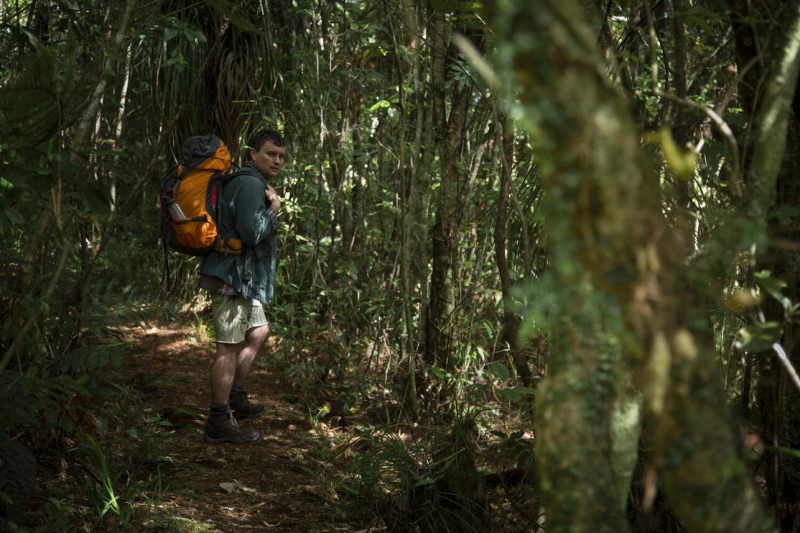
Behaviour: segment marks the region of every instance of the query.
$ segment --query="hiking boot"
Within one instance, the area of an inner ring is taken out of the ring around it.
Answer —
[[[260,433],[256,431],[243,432],[239,430],[238,424],[230,412],[226,417],[222,417],[212,421],[207,421],[205,428],[204,440],[208,443],[229,442],[237,444],[246,443],[250,443],[258,441],[260,437]]]
[[[238,419],[255,418],[262,416],[265,410],[263,404],[251,402],[250,403],[246,396],[235,399],[231,399],[229,404],[232,411]]]

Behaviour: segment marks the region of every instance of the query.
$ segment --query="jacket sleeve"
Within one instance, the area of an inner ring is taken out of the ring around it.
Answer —
[[[258,178],[249,176],[239,191],[236,197],[236,229],[243,243],[254,248],[259,243],[267,239],[277,229],[277,214],[267,203],[265,193],[266,189],[264,185]]]

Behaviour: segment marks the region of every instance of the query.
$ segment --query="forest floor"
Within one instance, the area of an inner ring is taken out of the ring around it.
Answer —
[[[263,531],[280,532],[359,532],[387,530],[380,520],[373,529],[341,484],[355,453],[353,443],[359,439],[367,412],[338,416],[309,407],[295,395],[291,381],[257,361],[248,381],[249,398],[266,406],[264,417],[239,421],[244,430],[259,430],[261,438],[257,443],[242,445],[204,443],[203,436],[209,401],[209,372],[213,360],[214,346],[197,327],[189,323],[171,322],[119,333],[119,341],[130,343],[121,365],[104,376],[117,392],[102,400],[96,400],[76,419],[78,430],[72,452],[50,465],[40,465],[41,494],[54,495],[76,509],[69,522],[81,522],[80,531],[189,532]],[[508,527],[522,518],[512,508],[521,510],[504,486],[494,500],[494,513],[505,514]],[[110,500],[103,480],[110,479],[121,512],[112,508],[99,520],[100,508]],[[277,341],[273,336],[261,352],[268,353]],[[531,502],[530,494],[518,493],[520,502]],[[423,431],[412,424],[398,432]],[[90,501],[74,495],[88,492]],[[96,448],[89,447],[90,438],[96,440]],[[535,506],[526,511],[536,516]]]
[[[258,430],[262,437],[258,442],[244,445],[204,443],[203,436],[209,401],[209,374],[214,352],[213,343],[204,341],[202,333],[192,329],[189,324],[169,323],[127,334],[125,339],[133,344],[112,379],[123,394],[105,409],[116,414],[117,427],[107,418],[107,432],[97,438],[101,447],[128,458],[127,464],[148,470],[143,491],[150,498],[148,513],[136,513],[127,530],[156,532],[245,530],[286,532],[357,531],[337,504],[338,496],[332,486],[340,476],[329,476],[331,451],[329,429],[325,423],[313,424],[293,395],[283,394],[277,378],[258,363],[248,379],[249,399],[265,404],[265,416],[238,422],[244,430]]]

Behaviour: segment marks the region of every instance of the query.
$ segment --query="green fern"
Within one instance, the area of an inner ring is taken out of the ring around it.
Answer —
[[[72,374],[83,372],[88,372],[92,373],[109,366],[116,367],[120,366],[125,349],[133,343],[112,343],[110,344],[104,344],[88,346],[83,346],[68,353],[60,359],[60,367],[62,372]]]
[[[116,279],[106,280],[101,280],[87,282],[83,291],[83,303],[80,315],[80,322],[86,335],[90,337],[111,334],[114,328],[139,327],[143,329],[147,328],[150,314],[146,298],[142,297],[134,286],[128,285],[118,290]]]
[[[0,88],[0,111],[11,128],[20,133],[20,143],[27,145],[36,145],[53,136],[59,128],[64,128],[78,116],[81,93],[75,79],[75,64],[74,57],[76,50],[75,39],[69,39],[61,57],[57,56],[53,50],[39,43],[33,35],[26,32],[36,52],[28,61],[25,67],[13,82]]]

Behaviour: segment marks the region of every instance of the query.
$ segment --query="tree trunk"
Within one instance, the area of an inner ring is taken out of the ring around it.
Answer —
[[[690,208],[690,192],[691,180],[682,176],[674,176],[676,195],[675,201],[676,205],[675,225],[678,238],[685,249],[687,254],[692,252],[695,248],[694,223],[695,219]],[[686,99],[687,93],[686,58],[684,33],[685,27],[683,16],[673,16],[673,30],[675,46],[674,81],[676,96],[681,99]],[[686,150],[690,134],[688,121],[689,117],[689,107],[679,104],[675,104],[673,130],[676,143],[681,150]],[[679,13],[683,11],[682,0],[673,0],[673,11]]]
[[[512,285],[512,280],[509,272],[506,254],[508,210],[512,176],[512,168],[514,157],[514,132],[513,123],[508,116],[503,116],[500,122],[503,127],[501,136],[498,130],[496,137],[499,141],[501,160],[501,178],[494,235],[495,253],[500,280],[503,300],[503,315],[502,330],[499,342],[500,357],[513,361],[518,374],[522,379],[526,387],[531,387],[531,373],[524,355],[520,352],[517,341],[518,321],[517,315],[514,311],[514,301],[510,293]]]
[[[416,267],[420,283],[420,303],[418,333],[418,342],[423,352],[427,353],[428,326],[430,314],[429,309],[430,290],[429,275],[430,250],[429,243],[429,229],[431,186],[431,164],[433,157],[433,144],[431,140],[433,128],[433,114],[430,106],[421,106],[425,101],[424,92],[417,97],[418,109],[426,109],[422,133],[423,141],[421,145],[425,149],[419,148],[421,161],[415,173],[415,177],[418,181],[419,201],[415,205],[416,209],[415,213],[416,227],[418,232],[419,254],[416,259]]]
[[[128,89],[131,71],[131,47],[128,46],[126,57],[123,82],[120,94],[120,99],[119,110],[115,126],[114,143],[115,150],[121,150],[121,144],[123,129],[123,121],[125,114]],[[116,193],[117,179],[116,171],[111,173],[109,188],[112,204],[111,208],[112,212],[116,210],[116,203],[117,195]],[[115,165],[120,164],[118,155],[115,159]]]
[[[452,371],[455,366],[450,354],[453,348],[453,326],[455,306],[455,285],[453,263],[457,246],[459,229],[457,220],[458,198],[458,184],[461,177],[459,162],[471,87],[465,86],[461,89],[453,87],[449,117],[446,112],[445,77],[445,65],[447,46],[445,39],[445,22],[443,13],[433,12],[429,24],[432,46],[432,64],[431,81],[433,96],[434,125],[441,166],[441,181],[440,192],[437,202],[436,219],[431,236],[433,265],[430,290],[430,313],[427,329],[426,355],[428,365]]]
[[[651,174],[627,104],[607,79],[592,33],[577,14],[581,11],[573,1],[538,0],[495,11],[489,3],[489,18],[495,22],[500,50],[497,56],[512,58],[527,115],[535,118],[541,151],[548,231],[556,280],[549,285],[560,296],[555,316],[549,374],[538,390],[536,416],[538,470],[541,476],[549,531],[619,531],[626,528],[621,508],[616,514],[602,495],[620,488],[602,457],[610,452],[606,436],[614,410],[608,404],[618,400],[629,379],[627,367],[644,387],[645,403],[652,420],[655,450],[649,490],[654,493],[657,481],[689,531],[746,532],[770,531],[769,520],[752,482],[748,466],[737,456],[735,427],[719,383],[714,346],[703,303],[708,271],[697,272],[699,267],[723,268],[751,237],[763,244],[761,233],[785,142],[786,89],[793,89],[797,79],[799,30],[795,25],[759,115],[751,176],[741,210],[716,236],[716,246],[709,249],[710,261],[686,267],[684,248],[675,242],[661,213],[660,189]],[[609,336],[607,347],[591,341],[604,338],[586,329],[600,325],[622,328]],[[624,361],[614,361],[614,343],[628,355]]]
[[[767,481],[766,486],[770,501],[774,506],[793,509],[800,498],[800,459],[788,454],[777,454],[772,447],[800,448],[800,393],[793,387],[785,387],[786,371],[777,359],[773,349],[759,354],[748,354],[745,386],[749,385],[751,367],[757,367],[756,399],[754,410],[762,440],[772,446],[765,448],[763,459]],[[755,90],[764,70],[763,62],[759,60],[759,42],[767,40],[748,21],[754,16],[766,16],[761,13],[751,11],[744,2],[730,1],[736,46],[737,70],[744,73],[739,85],[743,110],[747,116],[753,116],[760,94]],[[772,276],[788,284],[783,293],[794,303],[800,298],[800,253],[779,244],[800,240],[800,217],[792,216],[788,221],[775,217],[770,220],[768,228],[771,246],[758,251],[756,271],[770,271]],[[800,185],[796,179],[800,166],[800,91],[795,91],[788,131],[787,153],[777,180],[775,195],[775,209],[795,209],[800,203]],[[796,368],[800,365],[800,331],[789,321],[785,321],[784,308],[775,299],[769,298],[763,302],[763,312],[765,320],[782,323],[784,328],[780,341],[789,359]],[[743,389],[741,405],[748,406],[749,387]],[[796,512],[784,515],[784,523],[790,523],[796,519]]]
[[[401,243],[401,277],[403,297],[403,348],[402,352],[408,361],[408,373],[406,390],[404,394],[405,403],[412,418],[416,418],[419,412],[417,378],[414,322],[412,318],[413,305],[412,292],[416,281],[411,268],[411,259],[415,249],[417,222],[414,216],[420,199],[419,188],[418,166],[422,129],[423,108],[419,105],[421,98],[419,92],[419,46],[416,29],[416,12],[409,0],[404,0],[401,6],[405,29],[401,33],[404,42],[412,44],[412,54],[409,72],[405,73],[400,67],[400,100],[399,165],[401,207],[400,218],[402,236]],[[409,155],[410,169],[406,172],[406,144],[407,86],[413,86],[416,100],[416,125],[412,149]],[[398,56],[398,66],[402,56],[400,47],[395,43]]]

